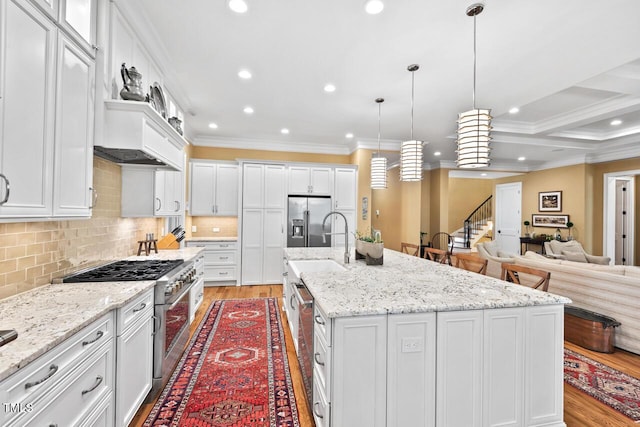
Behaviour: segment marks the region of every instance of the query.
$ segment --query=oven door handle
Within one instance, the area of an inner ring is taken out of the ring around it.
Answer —
[[[308,299],[303,298],[301,294],[300,290],[303,290],[304,293],[310,295],[304,284],[300,283],[296,283],[295,286],[294,290],[294,294],[300,306],[309,307],[311,307],[313,303],[313,299],[312,298]]]

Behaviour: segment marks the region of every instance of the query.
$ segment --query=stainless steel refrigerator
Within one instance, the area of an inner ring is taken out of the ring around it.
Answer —
[[[331,235],[326,235],[324,243],[323,240],[323,233],[331,233],[331,223],[332,217],[327,219],[324,231],[322,225],[323,220],[328,213],[332,210],[331,197],[312,197],[288,196],[287,246],[288,247],[331,247]]]

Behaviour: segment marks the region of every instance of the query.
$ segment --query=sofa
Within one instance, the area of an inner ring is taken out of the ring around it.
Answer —
[[[551,273],[548,292],[571,298],[573,306],[596,312],[614,318],[622,324],[615,331],[615,346],[640,355],[640,267],[615,265],[605,265],[549,258],[530,251],[523,256],[515,256],[515,264],[546,270]]]
[[[575,240],[564,242],[554,240],[550,241],[544,242],[545,254],[554,258],[585,263],[590,263],[608,265],[611,261],[610,257],[600,256],[588,254],[585,252],[581,244]]]
[[[514,263],[514,259],[515,255],[503,252],[500,248],[495,240],[493,241],[489,241],[478,243],[476,247],[478,255],[483,258],[488,260],[486,275],[500,279],[501,277],[501,263]]]

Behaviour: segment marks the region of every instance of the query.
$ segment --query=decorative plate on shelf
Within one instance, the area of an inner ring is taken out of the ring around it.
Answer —
[[[158,82],[154,82],[154,83],[150,88],[150,103],[154,108],[162,117],[166,119],[166,107],[165,100],[161,86]]]

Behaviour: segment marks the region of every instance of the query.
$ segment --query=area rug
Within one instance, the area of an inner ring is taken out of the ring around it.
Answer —
[[[564,380],[569,384],[588,394],[628,417],[636,423],[640,422],[640,380],[565,348],[564,361]]]
[[[282,325],[276,298],[216,301],[209,309],[190,342],[174,373],[145,421],[144,426],[221,427],[300,427],[288,362]]]

